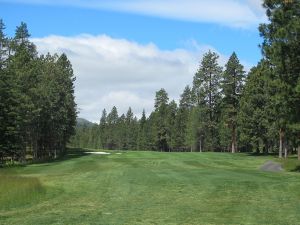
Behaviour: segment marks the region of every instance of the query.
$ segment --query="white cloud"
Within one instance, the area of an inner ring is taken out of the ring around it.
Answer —
[[[186,85],[191,83],[194,74],[204,53],[210,49],[216,51],[212,47],[199,44],[192,39],[189,50],[183,49],[177,49],[170,51],[162,50],[153,44],[141,45],[137,43],[122,39],[114,39],[105,35],[94,36],[88,35],[81,35],[73,37],[51,36],[43,38],[33,38],[32,40],[37,46],[39,52],[45,54],[49,52],[52,54],[56,53],[60,54],[65,52],[73,65],[74,72],[77,78],[75,85],[75,91],[76,99],[80,112],[79,116],[97,122],[101,114],[102,109],[106,108],[109,112],[114,105],[119,109],[119,114],[125,113],[130,105],[136,115],[140,115],[144,108],[148,114],[153,109],[155,92],[161,88],[165,88],[169,94],[170,99],[174,99],[178,100],[179,96]],[[220,55],[220,64],[224,65],[228,57]]]
[[[79,7],[95,9],[119,11],[146,15],[187,21],[200,22],[209,22],[234,27],[256,27],[261,22],[265,21],[264,11],[261,5],[263,0],[0,0],[3,2],[13,2],[29,4],[57,5]]]
[[[256,14],[260,14],[261,15],[265,13],[265,9],[262,7],[263,1],[264,0],[247,0],[247,3],[252,10],[256,12]]]

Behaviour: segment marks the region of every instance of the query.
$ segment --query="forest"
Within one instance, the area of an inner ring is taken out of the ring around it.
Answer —
[[[126,114],[119,115],[116,107],[112,108],[110,112],[103,110],[99,124],[77,126],[76,133],[72,138],[70,144],[75,147],[105,149],[133,150],[172,151],[214,151],[233,152],[277,153],[280,158],[298,152],[300,160],[300,58],[300,44],[298,35],[300,30],[299,1],[264,1],[264,6],[269,21],[259,26],[259,32],[264,41],[260,44],[262,59],[247,73],[239,60],[237,54],[233,52],[224,68],[219,65],[217,53],[210,51],[203,56],[198,69],[195,73],[192,84],[186,86],[182,93],[178,105],[174,100],[170,100],[165,89],[158,90],[155,94],[155,101],[154,110],[147,118],[145,110],[141,118],[137,118],[130,107]]]
[[[70,138],[75,132],[76,119],[77,113],[76,104],[74,98],[74,83],[75,79],[70,61],[65,54],[59,55],[39,55],[34,44],[29,41],[30,35],[26,24],[22,23],[16,29],[14,37],[10,38],[5,35],[5,27],[4,22],[0,19],[0,164],[9,161],[12,163],[16,162],[25,163],[28,159],[35,160],[53,159],[66,154],[66,145]]]
[[[263,41],[260,45],[262,57],[258,64],[246,72],[236,53],[232,53],[224,67],[220,66],[218,53],[209,51],[204,55],[193,78],[193,83],[186,86],[181,95],[179,102],[169,99],[168,94],[164,88],[157,91],[155,95],[154,112],[143,112],[141,118],[137,118],[130,107],[126,114],[119,115],[115,106],[109,112],[104,109],[100,118],[99,124],[76,126],[77,108],[74,95],[74,84],[75,78],[71,64],[66,55],[43,55],[38,53],[35,46],[30,40],[30,35],[26,24],[22,22],[16,29],[14,37],[7,37],[4,22],[0,21],[0,161],[24,162],[28,159],[36,160],[56,158],[65,154],[67,144],[73,147],[104,149],[170,151],[203,151],[277,153],[280,158],[298,152],[300,159],[300,106],[300,44],[298,35],[300,27],[298,1],[265,1],[264,5],[269,21],[258,28]]]

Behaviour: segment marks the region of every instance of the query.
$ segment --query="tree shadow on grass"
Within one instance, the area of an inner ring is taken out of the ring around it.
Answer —
[[[29,165],[40,164],[44,164],[44,166],[48,166],[52,164],[50,163],[54,163],[61,162],[78,158],[83,157],[88,155],[90,154],[86,153],[84,149],[80,148],[67,148],[67,152],[66,154],[55,159],[46,158],[35,160],[29,160],[25,163],[21,164],[1,165],[0,163],[0,168],[19,167],[25,167]]]
[[[43,159],[36,161],[32,161],[31,164],[40,163],[48,163],[59,162],[74,159],[82,157],[89,155],[90,154],[86,153],[84,149],[80,148],[67,148],[67,153],[64,155],[55,159]]]
[[[293,169],[289,171],[293,172],[300,172],[300,165],[296,167]]]
[[[261,156],[266,157],[267,156],[271,156],[275,157],[279,154],[277,153],[263,153],[251,152],[247,152],[249,153],[245,153],[249,156],[255,156],[256,157]]]

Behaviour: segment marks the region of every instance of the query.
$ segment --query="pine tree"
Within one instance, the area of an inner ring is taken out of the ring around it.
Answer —
[[[205,127],[204,121],[202,115],[201,109],[198,105],[191,110],[191,111],[188,116],[187,125],[185,135],[185,145],[189,147],[190,151],[197,151],[198,148],[201,153],[203,151],[204,141],[204,132],[205,130],[204,125]]]
[[[174,130],[175,136],[174,140],[175,142],[175,148],[178,150],[185,150],[186,148],[185,141],[189,116],[193,107],[193,95],[192,91],[189,86],[186,86],[180,98],[179,108],[175,118]]]
[[[13,39],[6,38],[3,31],[4,27],[2,20],[0,20],[0,104],[0,158],[9,157],[12,161],[17,160],[21,162],[26,162],[26,154],[32,154],[33,159],[48,158],[55,158],[59,155],[65,154],[65,147],[69,139],[74,133],[74,129],[76,117],[76,105],[74,99],[74,80],[72,67],[65,54],[59,57],[49,55],[39,57],[34,44],[29,41],[30,36],[26,24],[22,23],[17,28]]]
[[[148,150],[147,147],[147,139],[146,126],[147,120],[145,111],[143,108],[142,116],[139,122],[139,129],[138,133],[137,148],[139,150]]]
[[[217,125],[219,117],[220,109],[219,104],[221,96],[220,93],[220,82],[222,70],[217,61],[219,57],[216,53],[210,51],[204,55],[200,65],[200,67],[194,77],[193,84],[193,90],[196,102],[202,114],[200,120],[205,124],[205,128],[200,132],[204,139],[205,147],[208,150],[215,150],[218,146],[218,132]]]
[[[107,134],[107,145],[108,149],[116,149],[116,148],[118,145],[118,135],[117,133],[119,118],[117,109],[114,105],[110,113],[108,114],[107,119],[107,127],[108,125]]]
[[[167,142],[169,147],[169,151],[173,151],[176,147],[176,141],[177,131],[175,126],[176,124],[176,118],[178,109],[177,106],[176,102],[173,100],[168,104],[167,111],[167,116],[166,120],[167,128]]]
[[[126,120],[126,118],[125,114],[123,114],[118,118],[116,126],[113,129],[114,135],[116,142],[116,146],[112,149],[121,149],[126,150],[130,149],[128,147],[129,143],[127,138],[129,137],[128,132],[128,128]]]
[[[15,98],[17,99],[12,101],[17,101],[20,103],[18,107],[14,107],[14,111],[15,115],[18,119],[15,125],[11,127],[17,135],[18,142],[20,143],[21,148],[18,148],[18,152],[15,152],[17,157],[21,162],[25,162],[26,150],[26,146],[31,144],[32,140],[32,134],[35,127],[34,122],[38,114],[36,108],[34,104],[34,100],[38,81],[37,78],[37,68],[36,64],[37,54],[35,47],[29,40],[30,36],[25,23],[21,23],[21,25],[17,27],[14,38],[10,47],[13,53],[9,58],[7,68],[7,72],[12,79],[15,84],[13,89],[16,95]]]
[[[156,92],[155,101],[155,115],[154,113],[155,123],[156,139],[157,147],[160,151],[164,151],[169,150],[168,141],[168,137],[169,133],[167,121],[168,109],[168,102],[169,100],[167,92],[163,89],[160,89],[160,90]]]
[[[238,114],[238,127],[240,134],[241,138],[241,142],[246,148],[250,147],[258,153],[260,153],[262,148],[265,152],[269,152],[269,146],[274,145],[274,137],[275,117],[274,113],[271,108],[272,101],[271,103],[272,88],[270,86],[270,81],[268,78],[268,73],[270,73],[269,67],[266,61],[261,61],[256,67],[252,68],[247,77],[247,81],[243,91],[243,94],[240,101],[240,106]]]
[[[190,87],[191,86],[186,86],[183,92],[180,97],[180,103],[179,107],[188,111],[191,110],[194,105],[194,99],[193,92]]]
[[[137,138],[135,134],[136,132],[136,122],[134,118],[134,115],[131,108],[130,106],[126,114],[125,123],[126,135],[125,133],[126,138],[125,147],[126,145],[125,149],[132,150],[134,150],[136,147]]]
[[[18,153],[18,149],[20,149],[21,144],[20,139],[20,135],[21,131],[18,127],[18,123],[20,122],[21,111],[19,106],[20,102],[20,94],[17,88],[15,79],[13,75],[7,71],[8,60],[8,40],[4,32],[5,26],[2,20],[0,20],[0,162],[4,160],[4,157],[9,156],[14,157]]]
[[[101,147],[105,149],[105,148],[109,148],[107,146],[107,138],[108,140],[107,133],[107,116],[106,109],[103,109],[101,119],[100,117],[99,130],[101,143]]]
[[[157,138],[158,137],[158,133],[157,128],[158,130],[157,123],[157,119],[156,121],[157,115],[157,111],[156,113],[155,111],[151,113],[147,120],[145,128],[146,134],[146,145],[147,150],[151,150],[155,151],[159,150]]]
[[[287,148],[284,140],[290,139],[287,134],[290,127],[300,127],[300,126],[295,125],[300,123],[299,115],[300,111],[299,107],[300,103],[300,96],[297,87],[300,78],[300,60],[299,56],[300,48],[299,36],[300,28],[300,1],[289,1],[265,0],[263,5],[265,8],[269,23],[260,25],[259,29],[261,35],[264,39],[262,46],[263,55],[270,63],[272,70],[270,77],[276,85],[277,90],[271,101],[274,101],[274,110],[278,121],[279,139],[280,146],[279,149],[279,157],[282,157],[283,146],[285,146],[285,156],[287,156]],[[299,136],[300,130],[296,131],[298,138]]]
[[[225,119],[227,125],[231,130],[231,152],[234,153],[237,151],[237,114],[239,107],[239,103],[242,90],[244,84],[245,74],[243,67],[240,63],[237,56],[235,52],[234,52],[229,59],[225,67],[223,78],[222,87],[224,96],[223,101],[223,111]]]
[[[58,147],[62,151],[61,154],[65,154],[65,147],[67,143],[71,136],[75,134],[75,130],[77,113],[77,106],[75,102],[74,91],[74,83],[76,79],[74,75],[71,63],[65,54],[62,54],[57,61],[57,67],[60,72],[61,70],[61,76],[58,81],[61,85],[60,90],[60,99],[59,106],[61,114],[61,119],[59,122],[61,125],[61,133],[60,142]]]

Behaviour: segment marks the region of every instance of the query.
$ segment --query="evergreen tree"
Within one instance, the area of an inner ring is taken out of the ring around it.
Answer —
[[[99,129],[101,144],[102,148],[108,148],[107,145],[107,138],[108,140],[107,133],[107,114],[106,109],[103,109],[101,119],[100,117]]]
[[[265,0],[263,5],[265,8],[269,23],[260,25],[259,29],[261,35],[264,39],[262,46],[262,51],[265,58],[270,63],[272,70],[270,77],[276,85],[276,92],[271,101],[274,102],[274,109],[278,124],[280,148],[279,149],[279,157],[282,157],[284,142],[290,137],[286,137],[287,131],[291,126],[297,129],[300,119],[299,120],[300,108],[300,96],[297,90],[297,84],[299,84],[300,74],[300,60],[299,56],[300,48],[299,36],[300,28],[300,1],[293,1]],[[285,157],[287,154],[287,148],[285,148]],[[299,130],[296,132],[299,138]]]
[[[202,112],[201,114],[201,109],[198,105],[191,110],[191,111],[188,117],[186,130],[185,135],[185,145],[189,147],[190,151],[197,151],[197,147],[199,147],[199,151],[203,151],[204,142],[203,144],[204,138],[204,121],[202,116],[201,118]]]
[[[215,150],[218,146],[218,131],[217,127],[219,118],[220,108],[219,106],[221,97],[220,90],[220,82],[222,70],[217,61],[219,57],[216,53],[210,51],[204,55],[200,65],[200,67],[194,77],[193,84],[193,90],[196,100],[198,107],[200,107],[201,115],[201,120],[205,126],[201,132],[204,138],[205,142],[204,141],[206,150]]]
[[[115,147],[111,149],[119,149],[128,150],[129,148],[129,141],[131,141],[127,138],[129,138],[127,121],[126,120],[126,116],[123,114],[118,118],[116,126],[113,129],[114,134],[116,142],[117,143]]]
[[[225,67],[225,71],[224,71],[222,87],[224,96],[223,101],[223,111],[225,119],[227,125],[231,130],[231,152],[234,153],[237,151],[237,114],[239,107],[239,103],[242,90],[244,83],[245,73],[242,66],[239,61],[235,52],[234,52],[229,59]]]
[[[22,140],[21,131],[19,125],[22,120],[22,112],[20,107],[21,101],[21,94],[18,88],[15,78],[12,73],[9,73],[7,68],[8,64],[9,51],[8,46],[8,39],[4,33],[5,26],[2,20],[0,20],[0,158],[0,162],[4,160],[4,157],[10,156],[14,159],[19,154],[19,150],[22,146],[21,138]]]
[[[117,108],[114,105],[110,113],[108,114],[107,119],[107,124],[108,128],[107,133],[107,145],[108,149],[116,149],[116,148],[118,145],[118,140],[117,131],[119,119]]]
[[[274,133],[275,117],[274,113],[271,108],[271,97],[272,91],[270,87],[270,81],[268,78],[268,73],[270,73],[269,67],[265,61],[261,61],[256,67],[252,68],[248,75],[246,84],[244,88],[243,94],[240,101],[240,109],[238,113],[238,121],[240,134],[241,138],[241,143],[247,148],[250,144],[251,149],[256,151],[257,153],[261,153],[261,149],[268,153],[270,146],[274,145]]]
[[[175,118],[174,132],[175,134],[175,148],[179,150],[185,150],[186,146],[186,143],[185,143],[187,128],[189,116],[193,107],[193,95],[192,91],[189,86],[186,86],[180,98],[179,108]]]
[[[17,28],[13,39],[6,38],[3,31],[4,27],[2,20],[0,20],[0,107],[0,158],[9,157],[12,161],[17,160],[21,162],[26,162],[26,154],[31,154],[34,160],[44,158],[55,158],[59,155],[65,154],[65,146],[70,138],[74,133],[74,129],[76,117],[76,105],[74,99],[74,87],[73,83],[75,79],[73,75],[72,67],[65,54],[59,57],[48,55],[39,57],[34,44],[29,41],[30,36],[26,24],[22,23]]]
[[[183,92],[180,97],[180,108],[187,110],[191,110],[194,105],[194,98],[193,93],[190,87],[191,86],[186,86]]]
[[[61,129],[60,131],[61,135],[59,139],[61,139],[58,148],[62,150],[61,154],[65,154],[65,147],[68,141],[72,135],[74,135],[75,131],[77,112],[76,110],[77,106],[75,102],[74,91],[74,83],[76,79],[74,75],[71,63],[65,54],[62,54],[57,61],[57,68],[61,73],[59,78],[58,76],[58,81],[60,85],[60,101],[58,106],[60,114],[60,119],[59,121]]]
[[[15,82],[15,86],[13,89],[15,90],[19,104],[14,110],[15,115],[19,118],[17,123],[13,127],[14,130],[21,147],[18,148],[18,152],[15,152],[17,157],[21,162],[25,162],[26,150],[26,146],[31,144],[32,140],[32,135],[36,127],[34,122],[38,115],[38,111],[37,106],[34,105],[34,100],[36,96],[37,91],[36,90],[38,82],[38,74],[36,62],[37,58],[37,53],[33,44],[29,40],[30,35],[29,34],[26,24],[22,23],[16,29],[15,36],[12,42],[11,46],[13,54],[9,58],[7,68],[7,72],[12,79],[11,81]]]
[[[151,150],[155,151],[159,150],[157,143],[158,132],[157,121],[157,111],[156,113],[155,111],[151,113],[147,120],[145,128],[146,132],[146,145],[147,150]]]
[[[169,149],[168,142],[168,138],[169,133],[167,121],[168,109],[168,102],[169,100],[167,92],[163,89],[160,89],[160,90],[156,92],[155,101],[155,115],[154,113],[155,119],[155,124],[156,138],[157,148],[162,151],[165,151]]]
[[[134,118],[134,115],[132,111],[131,107],[129,107],[128,111],[127,111],[125,120],[126,132],[126,145],[125,149],[132,150],[134,150],[136,147],[137,140],[137,136],[135,135],[136,131],[136,122]]]
[[[141,120],[140,118],[139,125],[138,137],[137,144],[137,149],[140,150],[147,150],[147,139],[146,126],[147,120],[145,110],[143,110]]]
[[[176,147],[176,138],[177,134],[175,134],[179,131],[177,131],[175,126],[176,124],[176,118],[178,109],[177,106],[176,102],[173,100],[168,105],[166,122],[167,124],[167,142],[169,147],[169,151],[173,151]]]

